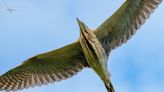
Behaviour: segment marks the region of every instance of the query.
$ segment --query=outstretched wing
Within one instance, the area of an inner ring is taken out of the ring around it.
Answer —
[[[100,41],[103,45],[104,48],[109,55],[109,52],[116,47],[120,46],[121,45],[127,41],[136,31],[137,30],[139,29],[141,25],[145,23],[146,19],[149,18],[150,14],[153,13],[153,12],[162,1],[163,0],[126,0],[126,2],[120,7],[118,11],[117,11],[99,27],[95,30],[97,31],[95,32]]]
[[[1,76],[0,77],[0,90],[6,90],[10,91],[11,90],[17,90],[31,87],[38,86],[42,86],[40,85],[51,83],[57,81],[63,80],[72,76],[83,69],[83,68],[88,66],[88,64],[87,64],[81,48],[79,42],[77,42],[72,44],[56,50],[43,54],[36,56],[26,61],[21,65],[11,70],[5,74]]]

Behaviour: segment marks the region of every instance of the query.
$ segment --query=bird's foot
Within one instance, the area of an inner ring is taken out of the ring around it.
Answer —
[[[108,92],[115,92],[115,91],[111,82],[107,83],[106,82],[105,86]]]

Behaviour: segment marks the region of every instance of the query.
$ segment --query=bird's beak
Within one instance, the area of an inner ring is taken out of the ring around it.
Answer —
[[[84,30],[85,28],[85,24],[77,18],[77,21],[79,25],[80,29],[80,30]]]
[[[79,25],[80,29],[80,34],[84,36],[84,34],[85,34],[88,29],[89,31],[89,28],[81,21],[77,18],[77,21]]]
[[[77,18],[76,18],[78,23],[80,27],[83,25],[83,22],[81,21]]]

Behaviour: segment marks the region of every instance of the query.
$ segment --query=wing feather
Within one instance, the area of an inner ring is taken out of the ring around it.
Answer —
[[[78,42],[77,42],[70,45],[64,47],[60,49],[55,50],[44,54],[38,55],[26,61],[21,65],[11,70],[5,74],[0,77],[0,89],[3,90],[11,91],[12,90],[17,90],[31,87],[45,85],[49,83],[51,83],[59,81],[64,80],[71,77],[79,72],[84,68],[88,66],[88,64],[87,64],[84,56],[80,46]]]
[[[99,26],[95,32],[96,33],[98,38],[99,38],[101,43],[102,43],[104,48],[108,54],[113,49],[127,42],[145,22],[150,16],[150,15],[158,6],[162,1],[163,0],[127,0],[120,8],[116,13],[115,13],[101,25]]]

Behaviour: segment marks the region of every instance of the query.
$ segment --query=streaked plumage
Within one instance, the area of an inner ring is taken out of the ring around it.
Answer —
[[[112,83],[110,81],[110,74],[108,70],[107,63],[107,59],[108,61],[107,56],[108,58],[107,54],[106,54],[104,49],[99,41],[96,36],[94,32],[89,29],[86,25],[79,20],[77,19],[78,22],[80,27],[80,37],[79,41],[81,45],[83,51],[87,62],[90,67],[91,68],[96,72],[103,81],[108,91],[109,92],[114,92],[114,89]]]
[[[41,86],[41,85],[50,83],[62,80],[69,78],[74,75],[78,72],[87,67],[94,69],[88,61],[89,61],[86,56],[83,47],[82,49],[82,44],[78,41],[71,44],[56,50],[38,55],[27,60],[23,63],[17,67],[9,71],[0,77],[0,90],[5,90],[9,91],[12,90],[16,90],[37,86]],[[145,23],[146,19],[149,18],[150,15],[162,1],[163,0],[127,0],[114,14],[101,25],[92,33],[93,32],[89,30],[93,35],[89,36],[92,37],[95,33],[94,39],[96,36],[96,41],[102,45],[98,46],[98,47],[102,49],[100,50],[101,54],[99,55],[105,55],[107,56],[103,59],[108,58],[108,56],[112,49],[113,49],[121,45],[131,38],[132,35],[139,29],[141,25]],[[104,73],[108,73],[106,69],[107,65],[105,61],[104,63],[103,63],[105,67],[102,67],[107,72]],[[99,61],[103,61],[101,58]],[[100,71],[101,74],[104,71]],[[101,75],[97,71],[98,75]],[[97,66],[100,67],[102,66]],[[110,90],[112,89],[107,89]]]

